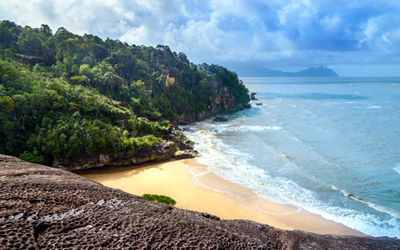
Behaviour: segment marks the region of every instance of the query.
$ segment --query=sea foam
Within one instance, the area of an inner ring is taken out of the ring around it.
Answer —
[[[198,125],[185,127],[185,135],[197,142],[195,149],[200,152],[200,157],[196,160],[202,164],[207,165],[210,170],[223,178],[243,186],[250,188],[260,197],[278,203],[292,205],[307,211],[318,214],[327,219],[333,220],[370,235],[377,236],[387,236],[396,237],[400,236],[400,225],[398,220],[392,219],[383,220],[374,215],[336,206],[333,206],[320,200],[318,194],[310,190],[305,189],[297,184],[292,180],[278,176],[274,177],[269,175],[268,171],[259,168],[248,163],[252,156],[241,152],[230,145],[225,144],[214,135],[218,134],[213,130],[208,131],[203,129],[214,127],[207,124],[202,124],[203,131],[195,130]],[[393,215],[397,212],[395,212],[373,203],[365,201],[367,205],[375,209]],[[332,186],[333,189],[338,190],[345,196],[352,198],[356,196],[342,189]],[[357,197],[358,201],[364,202],[362,199]],[[225,132],[231,129],[224,128]]]
[[[397,166],[392,169],[397,172],[399,175],[400,173],[400,164],[397,165]]]
[[[243,79],[249,90],[257,93],[258,100],[264,106],[257,106],[232,114],[227,114],[228,122],[218,123],[209,120],[186,127],[185,134],[198,144],[194,145],[201,155],[197,160],[201,163],[207,165],[209,170],[223,178],[252,189],[258,196],[279,203],[289,204],[343,224],[370,235],[400,237],[400,187],[399,183],[400,161],[398,142],[400,135],[398,128],[400,104],[399,99],[399,89],[392,83],[399,83],[400,79],[356,79],[325,79],[321,82],[317,79],[284,79],[285,83],[281,84],[273,79]]]

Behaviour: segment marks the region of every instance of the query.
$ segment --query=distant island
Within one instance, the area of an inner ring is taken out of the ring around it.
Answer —
[[[285,72],[277,70],[274,70],[258,66],[243,64],[239,66],[235,64],[236,70],[240,77],[338,77],[338,74],[331,69],[324,66],[312,67],[302,70],[298,72]]]
[[[262,72],[259,74],[265,77],[338,77],[338,74],[333,71],[333,70],[328,68],[324,66],[320,66],[318,67],[310,67],[304,70],[297,72],[285,72],[276,70],[272,70],[267,68],[264,68]]]

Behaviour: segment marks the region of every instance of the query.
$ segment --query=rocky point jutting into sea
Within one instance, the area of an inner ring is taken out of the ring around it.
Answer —
[[[73,157],[69,159],[61,158],[54,158],[52,166],[54,167],[70,171],[82,170],[107,166],[110,167],[116,167],[138,165],[144,164],[150,162],[162,161],[175,159],[194,158],[199,154],[193,148],[194,142],[190,141],[181,131],[176,129],[175,125],[171,125],[166,129],[162,129],[159,137],[164,140],[147,150],[142,150],[133,154],[123,154],[113,157],[107,154],[97,154],[90,156]],[[179,111],[176,122],[180,124],[186,124],[190,122],[200,121],[223,112],[229,112],[236,111],[250,107],[249,102],[240,103],[236,103],[234,95],[228,90],[220,87],[219,83],[216,82],[218,95],[211,101],[211,107],[206,111],[201,112],[183,109]],[[127,123],[128,119],[118,121],[123,126]],[[144,116],[142,119],[147,120]]]
[[[142,150],[134,154],[125,154],[114,157],[112,157],[106,154],[100,154],[91,156],[77,157],[70,159],[54,159],[53,163],[53,167],[69,171],[83,170],[87,169],[105,167],[105,166],[112,167],[116,167],[138,165],[144,164],[148,162],[162,161],[175,159],[192,158],[198,155],[194,149],[193,151],[194,142],[190,141],[187,137],[183,135],[182,131],[176,130],[174,125],[172,125],[167,129],[163,129],[161,137],[163,141],[155,145],[148,150]]]
[[[165,248],[170,249],[400,249],[400,240],[386,237],[366,237],[321,235],[300,231],[285,231],[255,222],[242,220],[222,220],[213,215],[180,209],[159,203],[149,202],[137,196],[107,187],[70,172],[37,164],[28,163],[15,157],[0,155],[0,185],[2,191],[0,195],[0,248],[5,249],[157,249]]]
[[[8,34],[10,39],[6,41],[0,39],[0,153],[15,156],[28,161],[70,170],[85,169],[94,167],[139,164],[151,161],[195,156],[195,152],[190,151],[190,145],[184,145],[179,138],[185,139],[169,125],[201,120],[224,111],[235,110],[247,107],[249,100],[248,91],[236,73],[222,66],[207,63],[193,64],[183,52],[174,52],[166,45],[149,46],[130,44],[111,39],[103,40],[95,35],[87,34],[82,36],[74,34],[62,27],[54,33],[47,24],[36,30],[28,26],[23,27],[4,19],[0,24],[0,29]],[[29,33],[37,43],[31,46],[25,47],[19,43]],[[52,44],[43,49],[42,44]],[[64,45],[70,42],[67,50]]]

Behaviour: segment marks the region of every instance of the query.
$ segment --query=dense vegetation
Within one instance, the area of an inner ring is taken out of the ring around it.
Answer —
[[[163,195],[145,194],[141,196],[148,201],[157,202],[158,202],[173,206],[176,205],[176,201],[173,199],[167,196]]]
[[[22,27],[8,21],[1,21],[0,26],[0,153],[18,156],[32,162],[49,162],[55,158],[67,158],[104,153],[115,156],[149,148],[162,140],[159,136],[161,129],[169,127],[169,121],[175,122],[177,116],[182,110],[205,111],[209,108],[218,84],[228,88],[235,97],[235,102],[242,103],[248,101],[248,91],[235,73],[221,66],[204,64],[198,65],[191,63],[183,53],[171,52],[168,46],[159,45],[155,48],[151,47],[131,45],[115,40],[108,39],[104,41],[96,36],[87,34],[83,36],[75,35],[61,27],[54,34],[48,25],[43,25],[39,28]],[[40,57],[39,63],[30,62],[24,63],[16,62],[14,53]],[[167,86],[168,78],[175,78],[174,84]],[[145,117],[149,119],[141,119],[137,117]]]

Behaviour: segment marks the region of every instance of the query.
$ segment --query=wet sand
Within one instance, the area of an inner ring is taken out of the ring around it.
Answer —
[[[166,195],[177,201],[176,207],[212,214],[224,219],[242,219],[255,221],[282,229],[292,230],[296,229],[321,234],[356,235],[365,237],[365,234],[330,220],[325,219],[321,216],[303,211],[295,207],[276,203],[260,198],[251,190],[223,179],[208,170],[206,166],[200,164],[195,160],[185,160],[181,161],[173,161],[142,166],[82,174],[81,175],[109,187],[116,188],[135,195],[151,194]]]

